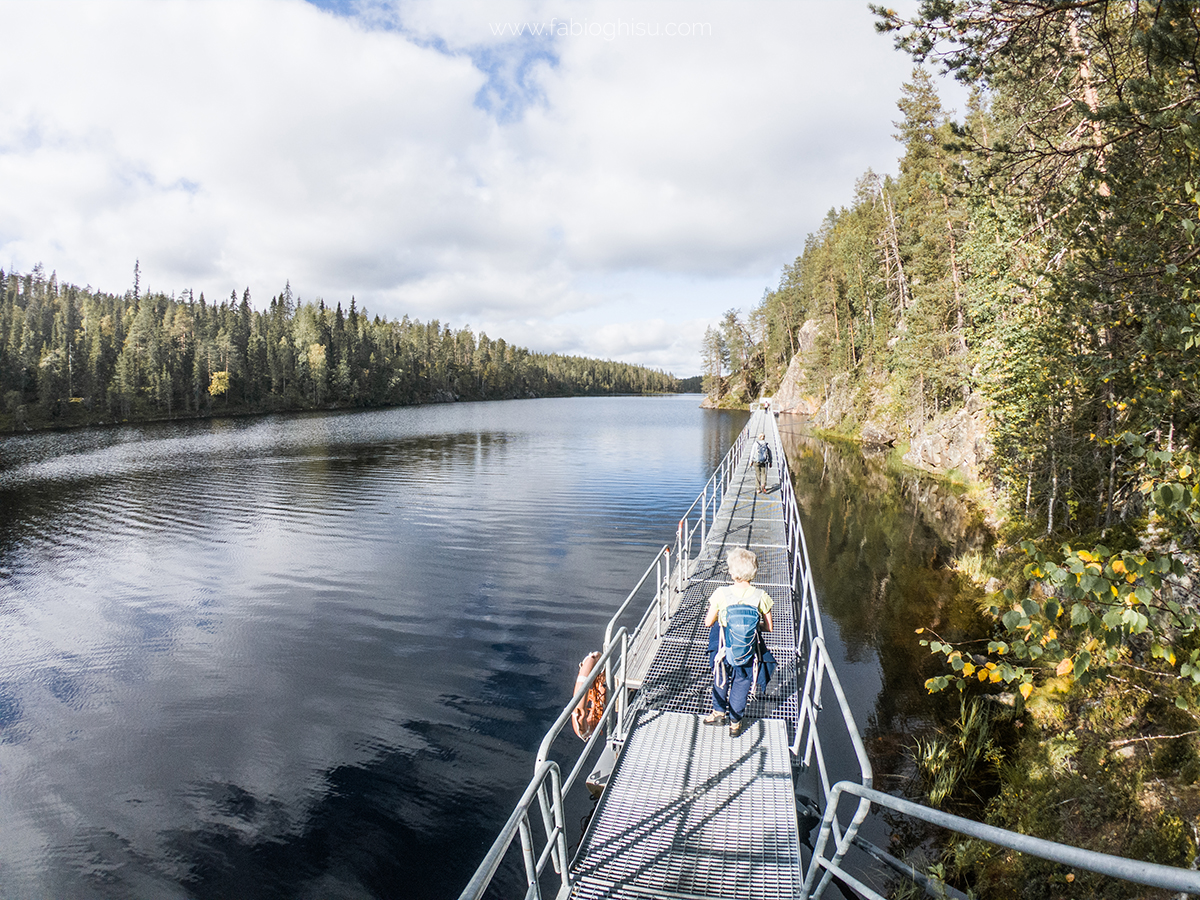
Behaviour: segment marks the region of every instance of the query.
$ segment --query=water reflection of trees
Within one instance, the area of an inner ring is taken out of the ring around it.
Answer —
[[[895,779],[912,769],[905,752],[915,734],[953,718],[957,710],[957,697],[928,694],[923,685],[937,665],[914,631],[924,626],[953,641],[982,631],[976,603],[981,592],[953,568],[954,560],[964,553],[984,549],[990,534],[960,488],[893,463],[885,453],[872,453],[854,445],[835,444],[804,435],[783,421],[779,430],[792,468],[812,566],[824,613],[837,623],[848,660],[863,663],[877,657],[883,684],[877,696],[856,698],[856,714],[867,722],[864,735],[883,788],[896,791],[904,779]]]
[[[703,431],[702,435],[704,471],[714,473],[731,445],[732,441],[745,425],[751,415],[745,410],[706,410],[702,420]]]

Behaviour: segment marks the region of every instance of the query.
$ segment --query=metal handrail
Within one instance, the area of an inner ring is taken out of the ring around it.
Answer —
[[[806,660],[805,680],[799,696],[794,740],[791,749],[793,756],[800,756],[800,747],[804,744],[803,763],[808,768],[815,758],[821,786],[821,801],[829,796],[831,785],[817,716],[822,707],[821,696],[826,682],[832,688],[838,703],[842,724],[853,746],[861,783],[869,787],[873,781],[873,770],[854,716],[825,644],[823,627],[796,496],[778,428],[773,415],[768,412],[766,418],[775,445],[780,449],[776,466],[780,480],[780,495],[783,506],[793,601],[797,615],[796,644],[795,649],[797,660]],[[870,809],[865,800],[844,831],[836,824],[835,831],[839,859],[845,853]],[[805,881],[805,891],[811,890],[817,867],[811,865]]]
[[[613,632],[617,622],[624,614],[633,600],[653,571],[657,569],[655,601],[661,604],[661,594],[664,580],[670,581],[670,549],[669,545],[664,545],[655,556],[643,575],[610,619],[605,630],[603,648],[607,649],[611,643]],[[667,566],[667,572],[665,580],[660,565],[665,556]],[[656,607],[652,604],[644,615],[642,621],[649,612]],[[638,629],[634,628],[635,635]]]
[[[766,418],[773,441],[779,449],[776,464],[780,484],[793,602],[797,620],[795,652],[798,660],[805,660],[805,679],[799,697],[792,754],[799,757],[802,744],[804,748],[802,760],[806,768],[816,762],[820,788],[818,802],[829,808],[830,776],[817,716],[822,707],[821,696],[826,685],[832,688],[838,704],[841,722],[852,744],[862,786],[870,787],[873,781],[873,770],[854,716],[824,641],[824,631],[796,494],[775,417],[768,412]],[[840,861],[850,846],[869,811],[871,805],[863,799],[844,830],[838,820],[831,821],[830,829],[835,841],[834,863]],[[805,875],[801,896],[807,897],[820,870],[815,855]],[[832,875],[827,869],[817,889],[818,896],[824,889]],[[857,882],[851,877],[847,877],[846,883]]]
[[[607,740],[617,734],[623,741],[625,734],[625,716],[628,700],[626,688],[627,680],[628,632],[622,628],[601,654],[585,682],[577,688],[575,694],[545,735],[539,747],[535,768],[548,759],[551,747],[571,719],[574,712],[602,673],[605,677],[609,700],[598,722],[579,753],[568,777],[562,782],[557,794],[547,798],[543,790],[539,795],[545,831],[548,836],[554,827],[554,809],[562,805],[563,797],[570,792],[601,735],[605,735]],[[564,848],[557,848],[549,839],[543,854],[553,857],[556,872],[565,873],[570,865]],[[615,677],[610,662],[619,647],[620,656]]]
[[[559,800],[555,807],[559,816],[547,837],[547,845],[558,841],[563,858],[566,854],[564,817],[562,813],[560,772],[558,765],[552,761],[544,761],[536,767],[534,776],[525,790],[509,818],[460,896],[460,900],[480,900],[491,883],[515,837],[520,834],[523,860],[528,884],[526,898],[541,899],[540,876],[546,863],[546,855],[535,856],[533,835],[529,812],[535,801],[541,799],[548,778],[551,785],[551,791]],[[565,868],[560,872],[563,889],[569,887],[569,876]]]
[[[692,540],[699,529],[700,535],[699,547],[703,547],[706,541],[708,528],[720,507],[721,502],[735,471],[743,449],[748,438],[749,422],[738,435],[710,478],[681,518],[677,532],[677,570],[680,576],[679,588],[683,587],[682,581],[693,558],[691,554]],[[698,511],[696,525],[688,527],[692,514]]]
[[[589,676],[577,690],[542,740],[536,759],[533,777],[511,815],[482,862],[460,896],[460,900],[480,900],[499,867],[515,836],[520,835],[527,886],[526,898],[541,898],[540,877],[551,862],[565,889],[569,886],[569,861],[565,836],[564,799],[575,785],[597,742],[612,724],[612,718],[616,715],[619,730],[625,713],[624,690],[628,636],[627,631],[621,627],[613,637],[611,644],[601,655]],[[620,655],[615,662],[619,672],[617,682],[621,688],[617,703],[608,703],[598,724],[580,752],[567,778],[563,780],[559,764],[548,758],[551,746],[570,720],[573,712],[599,677],[611,668],[618,651]],[[536,804],[540,810],[545,842],[540,851],[536,850],[533,830],[530,823],[530,809]]]
[[[782,440],[774,416],[768,414],[767,418],[775,445],[780,448],[776,464],[785,516],[785,532],[787,539],[791,580],[794,596],[799,600],[798,611],[797,650],[807,647],[806,637],[811,631],[811,636],[824,640],[824,628],[819,611],[806,541],[799,513],[799,508],[786,455],[783,451]]]
[[[809,646],[804,686],[801,692],[792,754],[799,756],[800,744],[804,744],[803,764],[808,768],[816,760],[821,796],[817,798],[818,809],[829,810],[832,787],[818,724],[818,713],[821,708],[822,687],[827,681],[834,692],[843,722],[854,749],[862,786],[869,787],[873,784],[873,769],[849,704],[823,639],[814,636]],[[870,804],[864,800],[860,804],[849,824],[843,830],[837,820],[832,823],[835,840],[835,865],[844,857],[869,811]],[[806,873],[801,896],[809,896],[819,869],[815,853]],[[815,893],[818,897],[833,875],[827,870]]]
[[[834,860],[822,857],[833,831],[838,802],[844,793],[860,798],[859,806],[872,803],[930,824],[951,830],[968,837],[981,840],[1067,866],[1151,887],[1192,893],[1200,892],[1200,871],[1128,859],[1021,834],[934,809],[848,781],[842,781],[833,786],[822,820],[820,833],[814,847],[812,867],[824,868],[827,874],[822,886],[834,875],[849,884],[850,880]],[[871,900],[885,900],[880,895],[868,888],[858,892]],[[815,900],[821,896],[821,888],[811,897]]]

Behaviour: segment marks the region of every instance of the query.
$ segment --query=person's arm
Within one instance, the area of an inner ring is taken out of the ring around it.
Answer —
[[[710,627],[717,621],[718,615],[717,605],[714,601],[710,600],[704,623],[704,627]]]
[[[771,611],[767,611],[762,617],[764,624],[763,631],[769,632],[773,630],[773,623]]]

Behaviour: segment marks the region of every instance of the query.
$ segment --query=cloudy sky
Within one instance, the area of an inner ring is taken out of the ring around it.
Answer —
[[[0,31],[10,36],[0,62],[0,267],[25,273],[39,261],[66,281],[120,294],[131,286],[134,260],[140,260],[143,289],[204,292],[211,300],[248,287],[260,308],[289,281],[300,298],[358,304],[390,317],[435,318],[540,350],[622,359],[686,375],[698,373],[700,336],[729,307],[754,307],[831,207],[848,203],[859,174],[896,171],[895,104],[912,63],[874,31],[866,3],[853,0],[750,2],[567,0],[360,2],[353,0],[167,0],[34,3],[0,0]],[[945,91],[946,104],[961,107],[961,96]]]

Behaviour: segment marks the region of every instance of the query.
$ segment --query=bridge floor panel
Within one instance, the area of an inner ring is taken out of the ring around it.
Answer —
[[[683,594],[666,632],[660,641],[634,702],[636,709],[659,709],[706,715],[711,709],[711,692],[713,677],[708,655],[709,629],[702,624],[709,597],[720,586],[729,581],[697,580],[693,577]],[[772,631],[764,633],[764,639],[779,664],[775,675],[764,690],[755,692],[747,704],[746,715],[752,719],[767,718],[783,720],[791,733],[798,713],[796,696],[798,674],[795,654],[796,638],[790,585],[760,585],[775,601]]]
[[[789,569],[787,547],[781,544],[770,545],[752,544],[748,548],[755,552],[758,562],[758,572],[754,580],[755,585],[764,587],[768,584],[790,585],[791,581]],[[728,546],[723,551],[709,544],[696,561],[692,576],[692,581],[711,581],[732,583],[725,560]]]
[[[729,510],[722,509],[715,518],[710,534],[734,530],[744,535],[748,529],[756,531],[760,536],[757,542],[761,544],[783,544],[783,516],[767,516],[760,511],[745,515],[731,515]],[[731,545],[727,542],[727,547],[740,545],[740,539]],[[777,530],[777,534],[771,533]]]
[[[726,527],[719,539],[711,540],[705,555],[724,557],[731,549],[738,547],[753,550],[757,555],[758,547],[772,545],[778,546],[783,543],[775,528],[768,530],[761,523],[755,523],[748,520],[740,520]]]
[[[739,491],[736,502],[728,512],[729,516],[736,519],[761,519],[769,521],[774,520],[782,521],[784,516],[782,502],[777,488],[769,490],[766,494],[757,494],[751,485],[749,495]]]
[[[703,640],[672,640],[665,638],[660,644],[654,661],[634,702],[635,707],[677,711],[704,715],[711,711],[713,675],[708,662],[707,637]],[[790,734],[798,714],[796,695],[799,674],[794,648],[781,646],[771,648],[779,663],[775,675],[764,690],[756,692],[747,702],[746,715],[751,719],[778,719],[785,723]]]
[[[707,657],[709,630],[703,623],[703,613],[707,606],[707,596],[712,590],[710,585],[708,590],[695,592],[703,597],[702,601],[687,600],[685,605],[681,606],[682,614],[677,613],[661,640],[662,644],[681,644],[694,645],[699,658],[703,659],[703,674],[709,675]],[[773,613],[773,631],[762,633],[766,644],[781,664],[788,655],[794,654],[796,645],[795,620],[791,614],[788,587],[772,586],[765,589],[776,600],[775,609],[779,614]],[[647,681],[653,681],[654,663],[647,675]]]
[[[755,545],[780,546],[784,544],[784,521],[782,517],[766,517],[761,515],[745,516],[731,516],[723,509],[715,517],[702,553],[712,556],[722,556],[735,547],[754,549]]]
[[[727,728],[703,725],[698,716],[658,711],[640,713],[582,842],[577,860],[573,898],[635,900],[646,898],[731,898],[761,900],[798,897],[802,870],[790,756],[785,728],[780,721],[754,721],[739,738],[731,738]]]
[[[795,617],[782,504],[778,494],[764,495],[756,493],[754,475],[748,460],[743,460],[734,474],[669,624],[641,681],[633,707],[640,710],[657,709],[704,715],[711,710],[712,671],[707,653],[709,629],[702,624],[710,595],[720,586],[732,583],[725,559],[728,550],[738,546],[754,549],[760,565],[754,584],[769,593],[774,600],[773,631],[763,634],[780,667],[764,691],[756,691],[745,712],[752,719],[782,719],[790,732],[797,716],[797,679]]]

